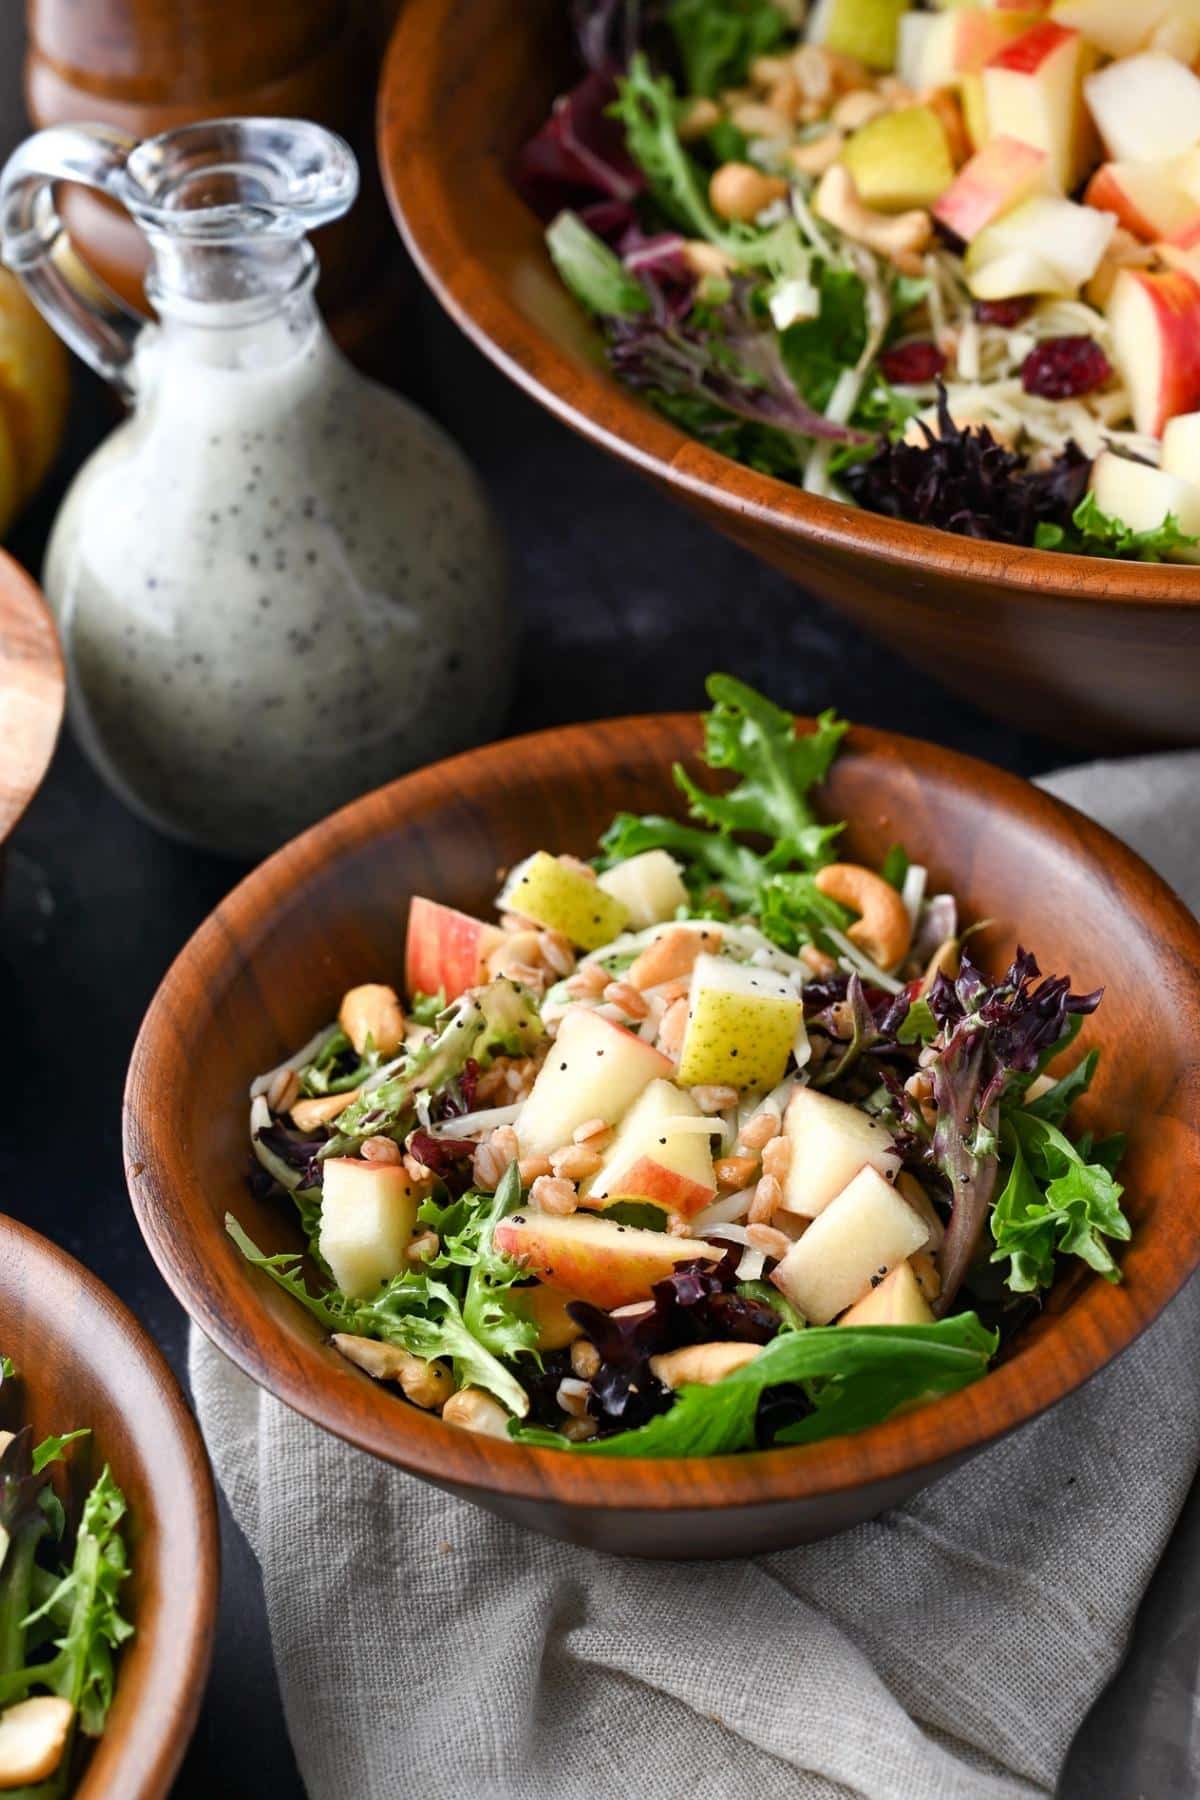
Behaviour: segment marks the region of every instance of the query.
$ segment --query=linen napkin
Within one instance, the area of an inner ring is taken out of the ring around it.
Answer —
[[[1200,1283],[1193,1283],[1129,1352],[1068,1401],[896,1510],[832,1540],[743,1562],[671,1563],[617,1559],[529,1535],[344,1446],[270,1399],[194,1333],[190,1369],[200,1418],[222,1486],[259,1559],[289,1730],[311,1800],[390,1800],[416,1782],[427,1800],[676,1799],[698,1793],[733,1800],[824,1800],[851,1792],[875,1800],[1008,1800],[1051,1791],[1077,1728],[1120,1662],[1140,1598],[1169,1537],[1200,1460]],[[1200,754],[1095,764],[1051,776],[1042,785],[1108,824],[1157,866],[1193,907],[1200,907]]]

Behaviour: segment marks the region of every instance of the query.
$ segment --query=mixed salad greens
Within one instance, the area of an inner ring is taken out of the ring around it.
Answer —
[[[1113,1247],[1130,1236],[1115,1175],[1123,1145],[1070,1132],[1068,1114],[1095,1074],[1095,1050],[1057,1077],[1046,1072],[1102,998],[1047,976],[1024,949],[996,980],[976,966],[952,895],[927,892],[927,872],[894,847],[879,871],[836,859],[840,825],[823,822],[812,803],[847,727],[829,712],[804,734],[790,715],[728,675],[711,676],[703,761],[727,779],[717,792],[676,768],[689,819],[623,814],[612,822],[593,865],[539,850],[508,874],[494,925],[420,896],[410,902],[404,1002],[383,982],[350,989],[334,1022],[250,1089],[256,1189],[294,1201],[309,1256],[262,1253],[232,1216],[226,1224],[245,1255],[314,1315],[346,1357],[452,1423],[583,1454],[677,1456],[803,1443],[861,1427],[978,1379],[1070,1258],[1118,1281]]]
[[[81,1429],[35,1444],[30,1426],[0,1433],[0,1789],[23,1800],[58,1800],[72,1791],[78,1770],[77,1738],[99,1738],[104,1731],[114,1691],[114,1657],[134,1632],[120,1610],[120,1590],[129,1570],[122,1525],[126,1502],[106,1465],[86,1496],[77,1527],[72,1532],[50,1477],[53,1465],[64,1461],[70,1444],[89,1435]],[[0,1412],[18,1384],[11,1363],[0,1355]]]
[[[746,465],[822,495],[967,536],[1106,557],[1200,561],[1200,74],[1200,9],[1163,0],[993,0],[907,9],[900,0],[579,0],[572,9],[583,73],[518,157],[516,183],[547,224],[547,245],[564,282],[600,325],[612,370],[682,428]]]

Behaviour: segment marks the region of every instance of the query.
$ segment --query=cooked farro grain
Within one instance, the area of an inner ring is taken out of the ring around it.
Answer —
[[[677,1057],[682,1044],[687,1025],[688,1003],[686,999],[680,998],[671,1004],[664,1014],[659,1027],[656,1046],[665,1054],[671,1057]]]
[[[703,1114],[711,1116],[723,1112],[736,1105],[738,1100],[738,1092],[735,1088],[725,1085],[699,1085],[691,1088],[690,1093]]]
[[[629,1019],[638,1020],[644,1019],[648,1015],[649,1009],[647,1002],[640,991],[627,982],[621,981],[612,981],[603,989],[603,998],[606,1003],[617,1008]]]
[[[784,1135],[780,1134],[771,1138],[762,1148],[762,1168],[765,1176],[772,1177],[781,1184],[788,1174],[791,1161],[791,1141]]]
[[[411,1240],[405,1252],[406,1259],[414,1264],[426,1261],[436,1254],[440,1246],[437,1234],[431,1230],[426,1230]]]
[[[575,1129],[572,1140],[577,1144],[587,1144],[594,1149],[602,1148],[605,1141],[611,1133],[611,1128],[607,1121],[601,1117],[596,1117],[586,1121]]]
[[[782,1200],[782,1188],[775,1176],[765,1175],[757,1183],[747,1217],[750,1224],[769,1224],[775,1210]]]
[[[759,1166],[757,1157],[746,1155],[736,1155],[717,1159],[714,1168],[719,1185],[726,1190],[735,1191],[748,1185],[756,1174]]]
[[[537,935],[541,960],[551,972],[561,978],[570,976],[575,968],[575,956],[569,940],[560,931],[544,930]]]
[[[779,1133],[779,1117],[769,1109],[764,1109],[748,1120],[741,1132],[739,1140],[740,1147],[749,1152],[760,1152],[766,1144]]]
[[[541,1176],[531,1185],[530,1198],[534,1205],[547,1213],[563,1216],[571,1214],[576,1210],[578,1198],[574,1184],[565,1178],[553,1176]]]
[[[547,1157],[539,1155],[520,1159],[518,1165],[522,1186],[528,1189],[539,1177],[551,1175],[550,1161]]]
[[[364,1160],[381,1164],[396,1165],[405,1160],[400,1147],[391,1137],[380,1135],[367,1138],[362,1146],[361,1153]]]
[[[783,1258],[791,1248],[793,1242],[785,1234],[765,1223],[755,1223],[747,1226],[747,1239],[752,1246],[772,1258],[778,1260]]]
[[[586,962],[577,967],[576,972],[566,981],[566,990],[574,999],[599,999],[610,980],[609,974],[600,963]]]
[[[579,1182],[596,1173],[601,1168],[602,1158],[591,1146],[573,1143],[551,1153],[550,1162],[554,1177],[561,1177],[574,1182]]]
[[[506,1170],[519,1157],[519,1145],[516,1133],[511,1126],[499,1126],[479,1145],[474,1154],[472,1169],[475,1186],[484,1192],[495,1192]]]

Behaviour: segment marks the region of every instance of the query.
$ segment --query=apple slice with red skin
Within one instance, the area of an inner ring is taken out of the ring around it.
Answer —
[[[996,136],[964,164],[932,209],[935,218],[967,244],[1000,215],[1046,185],[1048,162],[1047,152],[1012,137]]]
[[[405,953],[405,983],[410,998],[416,993],[435,994],[441,989],[447,1003],[486,980],[487,957],[503,942],[504,933],[496,926],[422,896],[413,896],[410,902]]]
[[[586,1186],[587,1202],[592,1208],[620,1200],[641,1201],[690,1219],[714,1199],[717,1189],[709,1139],[701,1130],[671,1128],[672,1120],[704,1118],[692,1096],[665,1079],[652,1081],[627,1113],[599,1171]]]
[[[1112,358],[1129,391],[1135,429],[1159,437],[1170,417],[1200,409],[1200,283],[1180,269],[1156,271],[1124,269],[1117,275],[1106,309],[1111,331]]]
[[[571,1143],[574,1131],[586,1122],[598,1118],[616,1125],[652,1079],[673,1075],[673,1063],[648,1042],[591,1009],[579,1004],[567,1012],[515,1123],[523,1157],[546,1156]]]
[[[1145,242],[1194,232],[1200,222],[1200,205],[1170,179],[1170,169],[1161,165],[1111,162],[1101,165],[1091,178],[1084,195],[1086,204],[1098,210],[1115,213],[1120,225]]]
[[[1088,166],[1091,137],[1089,119],[1083,103],[1083,77],[1096,58],[1079,33],[1045,19],[993,55],[982,72],[989,138],[1005,134],[1047,152],[1052,184],[1069,193]]]
[[[702,1258],[718,1261],[728,1246],[628,1226],[584,1213],[562,1216],[528,1210],[499,1221],[494,1230],[495,1247],[522,1262],[529,1271],[578,1298],[607,1309],[650,1298],[654,1284],[671,1274],[676,1265]]]

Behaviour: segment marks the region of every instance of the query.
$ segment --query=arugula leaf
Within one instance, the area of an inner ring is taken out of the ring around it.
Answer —
[[[1070,527],[1046,521],[1037,524],[1034,540],[1035,547],[1061,550],[1067,553],[1144,561],[1154,563],[1169,559],[1174,551],[1194,548],[1200,541],[1197,537],[1183,532],[1175,515],[1168,513],[1158,527],[1137,532],[1117,517],[1103,513],[1090,489],[1073,511]]]
[[[546,230],[545,240],[555,266],[564,283],[588,310],[600,316],[626,318],[649,312],[651,303],[646,288],[625,266],[618,255],[573,212],[565,210],[558,214]]]
[[[1070,1071],[1055,1082],[1053,1086],[1033,1100],[1024,1102],[1024,1110],[1055,1125],[1061,1125],[1077,1099],[1087,1092],[1094,1077],[1099,1060],[1099,1050],[1093,1049]]]
[[[956,1391],[985,1375],[999,1335],[985,1329],[974,1313],[963,1313],[924,1327],[825,1327],[781,1332],[751,1360],[712,1386],[684,1386],[670,1409],[634,1431],[570,1446],[577,1454],[616,1457],[702,1456],[731,1453],[755,1447],[759,1401],[770,1388],[805,1383],[814,1411],[778,1432],[776,1444],[804,1444],[878,1423],[898,1407]],[[549,1433],[534,1434],[509,1427],[517,1440],[566,1447],[569,1441]]]
[[[712,97],[724,88],[740,84],[752,59],[774,47],[785,33],[786,21],[772,0],[671,0],[665,17],[675,39],[683,65],[687,89],[692,94]]]
[[[1118,1282],[1121,1274],[1104,1239],[1129,1240],[1132,1230],[1119,1204],[1123,1189],[1104,1162],[1089,1161],[1054,1124],[1029,1110],[1010,1113],[1004,1121],[1004,1140],[1010,1163],[1008,1177],[991,1214],[990,1227],[995,1247],[991,1262],[1010,1261],[1007,1284],[1016,1293],[1032,1293],[1053,1284],[1056,1253],[1078,1256],[1107,1280]]]
[[[793,435],[772,426],[736,418],[715,401],[700,393],[669,392],[659,387],[645,389],[645,397],[655,409],[685,431],[701,439],[713,448],[762,473],[798,483],[802,477],[806,450]]]
[[[89,1428],[81,1428],[60,1436],[50,1436],[36,1446],[32,1454],[32,1467],[35,1474],[62,1458],[64,1449],[70,1444],[91,1434]]]
[[[475,1251],[462,1310],[464,1323],[475,1339],[495,1355],[505,1357],[536,1350],[537,1328],[534,1322],[515,1309],[505,1291],[527,1276],[522,1264],[494,1247],[495,1225],[521,1205],[522,1187],[518,1165],[510,1164],[493,1196],[481,1196],[479,1229],[474,1232]]]

